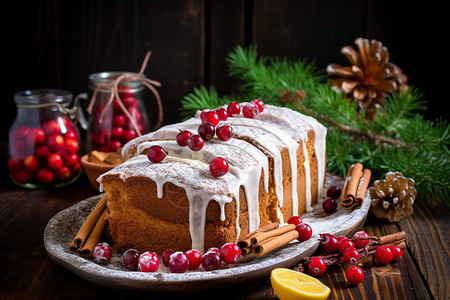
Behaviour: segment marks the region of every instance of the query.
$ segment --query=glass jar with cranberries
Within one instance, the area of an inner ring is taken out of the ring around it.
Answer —
[[[63,90],[47,89],[27,90],[16,93],[14,97],[17,108],[17,115],[9,131],[9,145],[8,168],[10,176],[13,182],[22,187],[33,189],[51,187],[60,187],[73,182],[77,179],[81,171],[80,158],[80,146],[79,131],[76,125],[76,109],[68,107],[72,101],[72,93]]]
[[[115,152],[121,149],[124,144],[133,139],[141,135],[150,131],[150,126],[148,117],[146,112],[145,101],[147,96],[145,86],[141,80],[121,80],[122,76],[132,75],[135,73],[117,72],[102,72],[89,75],[89,86],[91,93],[90,98],[91,104],[87,137],[88,151],[95,150],[106,152]]]

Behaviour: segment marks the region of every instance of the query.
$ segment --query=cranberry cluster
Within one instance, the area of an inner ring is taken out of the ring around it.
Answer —
[[[351,265],[346,272],[346,277],[349,283],[356,284],[361,283],[364,279],[364,272],[361,267],[357,266],[362,253],[370,241],[370,237],[365,231],[356,232],[351,239],[344,236],[338,236],[336,237],[328,233],[320,234],[320,242],[319,251],[323,253],[328,254],[330,258],[336,260],[336,254],[342,256],[345,262],[346,263]],[[397,246],[380,246],[375,250],[374,257],[379,263],[386,264],[392,261],[397,261],[402,257],[403,253],[402,249]],[[321,256],[314,256],[306,260],[307,268],[310,274],[316,276],[320,276],[326,271],[327,265],[331,264],[330,260],[327,263],[327,255],[323,255]],[[296,270],[303,271],[304,265],[301,263]]]
[[[106,112],[103,112],[105,108],[102,104],[96,104],[95,111],[92,122],[92,132],[90,136],[91,145],[93,149],[105,152],[114,152],[123,146],[124,144],[138,136],[138,134],[131,121],[126,115],[116,99],[114,99],[112,107],[108,108]],[[137,99],[133,97],[133,93],[123,92],[118,95],[121,97],[121,101],[129,113],[133,118],[140,132],[145,134],[144,120],[138,108],[138,103]],[[108,116],[100,120],[102,113]]]
[[[41,184],[50,184],[67,181],[73,178],[80,172],[81,166],[79,160],[78,150],[79,150],[78,134],[67,117],[58,117],[54,120],[49,120],[45,122],[39,127],[32,128],[25,126],[18,127],[12,131],[11,136],[10,152],[11,156],[8,161],[8,166],[10,174],[14,181],[20,184],[34,183]]]
[[[301,218],[297,216],[293,216],[288,219],[287,223],[289,224],[293,224],[296,226],[295,229],[298,233],[299,235],[300,236],[296,239],[301,242],[305,241],[311,238],[312,234],[312,229],[309,224],[303,222]]]
[[[162,253],[161,258],[155,253],[149,251],[141,253],[134,249],[130,249],[124,252],[121,256],[121,263],[127,269],[132,271],[151,272],[155,272],[159,270],[161,260],[171,273],[184,273],[188,270],[197,270],[201,264],[205,271],[217,270],[221,268],[223,264],[234,264],[241,258],[241,250],[235,243],[226,243],[219,249],[214,247],[209,249],[202,256],[199,251],[192,249],[185,252],[179,251],[167,250]],[[108,263],[112,257],[113,251],[109,244],[103,242],[96,245],[92,255],[95,262],[102,264]]]
[[[336,200],[340,197],[341,193],[341,188],[338,186],[332,186],[327,189],[327,197],[322,204],[322,206],[323,210],[327,213],[332,213],[336,210],[337,206],[337,202]]]
[[[201,112],[200,117],[202,123],[197,130],[197,134],[194,134],[187,130],[180,130],[176,138],[177,144],[183,147],[186,146],[194,151],[198,151],[202,149],[205,142],[211,139],[215,136],[224,141],[228,141],[232,136],[232,127],[227,123],[219,124],[220,121],[226,121],[230,117],[239,115],[241,111],[246,118],[254,118],[264,110],[264,104],[261,100],[255,99],[241,108],[240,104],[236,102],[231,102],[226,108],[220,108],[213,110],[205,110]],[[216,177],[224,176],[228,172],[229,166],[227,160],[221,157],[216,157],[209,163],[209,169],[212,175]],[[160,145],[153,145],[147,152],[147,156],[150,161],[154,163],[159,163],[165,158],[166,154],[165,150]]]

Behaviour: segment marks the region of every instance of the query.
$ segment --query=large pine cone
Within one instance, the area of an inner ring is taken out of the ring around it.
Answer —
[[[377,109],[384,106],[384,101],[388,93],[407,89],[407,77],[399,67],[389,62],[389,53],[386,47],[379,41],[365,39],[360,37],[355,40],[359,52],[355,51],[351,46],[346,46],[341,49],[341,53],[345,55],[353,66],[341,66],[337,64],[331,64],[327,66],[327,71],[328,75],[333,77],[329,79],[330,84],[335,90],[343,92],[349,97],[357,102],[360,108],[364,109],[368,118],[372,119],[375,115]]]
[[[371,205],[370,212],[376,217],[381,219],[386,218],[391,222],[398,222],[402,217],[410,216],[413,212],[413,204],[417,193],[414,180],[410,178],[406,178],[399,172],[388,172],[384,180],[377,180],[369,189],[371,200]]]

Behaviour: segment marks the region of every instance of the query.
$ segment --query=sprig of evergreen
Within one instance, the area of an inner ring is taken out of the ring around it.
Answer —
[[[360,162],[373,171],[373,180],[384,178],[384,174],[389,171],[400,171],[404,176],[414,178],[419,196],[429,203],[434,200],[450,206],[450,165],[448,161],[450,152],[450,124],[441,117],[434,122],[427,120],[419,113],[427,109],[423,95],[417,88],[410,86],[407,91],[390,94],[385,100],[384,108],[378,110],[374,120],[367,122],[363,111],[358,110],[357,105],[339,92],[334,91],[326,81],[325,72],[316,68],[314,63],[303,60],[293,61],[283,58],[258,56],[256,45],[245,48],[238,46],[231,51],[226,59],[230,75],[243,81],[239,97],[249,99],[258,98],[269,104],[289,107],[314,116],[328,127],[327,142],[327,170],[344,177],[349,166],[355,162]],[[181,112],[184,117],[190,117],[198,110],[220,106],[232,101],[233,97],[227,96],[219,97],[216,89],[212,86],[196,88],[193,93],[186,95],[181,103]],[[300,103],[281,103],[280,94],[284,90],[295,94],[296,90],[306,90],[306,97]]]

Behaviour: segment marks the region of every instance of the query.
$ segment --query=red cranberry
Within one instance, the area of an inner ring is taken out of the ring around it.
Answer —
[[[170,255],[168,263],[168,267],[171,273],[183,273],[187,271],[189,265],[189,261],[184,253],[180,251],[177,251]]]
[[[353,248],[348,248],[344,251],[343,256],[344,260],[348,263],[351,264],[355,264],[359,261],[360,257],[360,255],[357,249]]]
[[[128,129],[124,131],[123,138],[124,142],[127,142],[137,137],[137,134],[135,130],[133,129]]]
[[[343,254],[344,253],[346,249],[351,248],[355,248],[354,242],[347,238],[346,238],[339,241],[338,245],[338,249],[341,254]]]
[[[390,247],[385,246],[381,246],[377,248],[374,254],[375,259],[380,263],[383,264],[387,264],[392,261],[393,257],[393,253]]]
[[[25,157],[23,161],[23,164],[26,170],[33,172],[37,170],[38,169],[40,165],[39,161],[35,155],[30,155],[26,157]]]
[[[241,251],[240,247],[236,244],[232,243],[226,243],[221,247],[220,252],[220,257],[222,261],[228,264],[233,264],[237,262],[240,259],[241,255]]]
[[[353,239],[354,243],[356,248],[359,249],[366,247],[369,243],[370,242],[368,238],[371,237],[367,233],[363,231],[358,231],[360,232],[355,233],[352,239]],[[362,238],[364,239],[359,239]]]
[[[111,247],[108,243],[98,243],[94,248],[92,255],[93,258],[95,262],[99,263],[104,264],[108,263],[112,257],[113,251]]]
[[[152,252],[144,252],[139,256],[138,263],[138,270],[144,272],[156,272],[159,268],[159,258],[156,253]]]
[[[263,112],[264,108],[264,104],[263,101],[262,101],[258,99],[254,99],[256,100],[252,100],[251,103],[255,105],[258,109],[259,113]]]
[[[123,126],[125,125],[127,120],[125,116],[123,115],[115,115],[113,118],[113,125],[118,126],[124,127]]]
[[[327,196],[332,198],[334,199],[338,199],[340,197],[341,193],[341,188],[338,186],[330,186],[327,190]]]
[[[304,223],[301,223],[295,226],[297,227],[295,228],[299,234],[299,236],[297,239],[301,242],[305,241],[311,238],[312,234],[312,229],[308,224]]]
[[[123,127],[118,126],[114,126],[111,131],[111,133],[112,137],[117,138],[119,138],[123,136],[124,132],[124,131]]]
[[[64,159],[63,160],[63,164],[66,166],[70,167],[76,164],[79,160],[79,156],[75,153],[71,154],[70,154]]]
[[[29,135],[27,135],[27,141],[28,145],[33,147],[41,144],[44,143],[44,142],[46,138],[45,134],[43,130],[39,128],[33,128],[32,130],[31,128]]]
[[[17,182],[23,184],[29,183],[33,180],[34,176],[34,172],[29,171],[25,169],[22,169],[13,175],[13,179]]]
[[[192,249],[187,251],[186,250],[185,254],[189,261],[189,265],[188,268],[190,270],[197,270],[200,265],[202,261],[202,256],[200,252],[194,249]]]
[[[57,171],[56,169],[55,175],[58,180],[62,181],[66,181],[70,179],[71,177],[71,172],[69,168],[69,167],[62,165]]]
[[[140,255],[138,251],[134,249],[128,249],[122,254],[121,258],[121,262],[123,266],[129,270],[133,271],[137,271],[138,269],[138,263],[139,257]]]
[[[42,168],[38,170],[36,174],[37,179],[44,184],[49,184],[53,181],[54,177],[54,173],[48,169],[46,168]]]
[[[210,248],[205,252],[214,252],[219,254],[220,253],[220,249],[216,247],[212,247]]]
[[[76,153],[78,151],[79,147],[79,145],[78,140],[70,139],[66,140],[65,141],[65,149],[70,153]]]
[[[199,135],[193,135],[187,139],[187,145],[191,150],[195,151],[198,151],[202,149],[204,145],[204,141],[202,137]]]
[[[332,198],[327,198],[322,204],[322,206],[323,210],[327,213],[332,213],[336,210],[337,206],[337,202]]]
[[[161,258],[163,263],[167,268],[170,256],[171,255],[176,251],[170,250],[166,250],[162,253]]]
[[[202,122],[205,123],[211,123],[214,127],[217,126],[220,120],[218,113],[212,110],[208,110],[210,111],[206,111],[201,117]]]
[[[150,161],[154,163],[158,163],[162,161],[166,156],[166,152],[165,151],[161,146],[157,145],[152,145],[147,151],[147,156]]]
[[[220,254],[214,251],[207,251],[203,256],[202,261],[202,265],[204,269],[204,270],[209,271],[216,270],[220,268],[221,267],[221,263]]]
[[[233,101],[234,102],[229,103],[227,107],[227,111],[229,116],[232,116],[239,115],[241,111],[241,107],[240,106],[237,102]]]
[[[326,264],[323,258],[317,257],[312,257],[309,262],[308,265],[308,269],[311,274],[315,276],[319,276],[323,274],[326,270]]]
[[[116,139],[114,139],[110,141],[109,148],[108,150],[111,152],[115,152],[122,147],[122,142]]]
[[[300,217],[298,216],[293,216],[289,218],[287,222],[288,224],[292,224],[297,225],[301,223],[302,223],[302,221]]]
[[[51,135],[49,135],[46,140],[47,145],[49,146],[51,150],[55,151],[64,147],[65,143],[64,137],[61,135],[57,133]]]
[[[45,135],[56,134],[60,132],[61,130],[60,126],[56,120],[50,120],[43,123],[41,127],[45,134]]]
[[[211,161],[209,165],[209,169],[212,175],[216,177],[220,177],[225,175],[228,171],[229,167],[228,163],[224,158],[220,157],[216,157]]]
[[[329,253],[334,253],[338,251],[338,242],[337,238],[332,235],[328,233],[323,233],[325,234],[320,234],[320,245],[322,248],[324,250]]]
[[[364,273],[362,269],[358,266],[350,266],[346,272],[346,277],[348,282],[352,284],[357,284],[361,283],[364,279]]]
[[[35,151],[36,158],[37,157],[41,159],[45,159],[48,158],[51,154],[52,153],[50,149],[47,145],[40,145]]]
[[[8,159],[8,168],[11,173],[14,173],[20,171],[22,167],[22,160],[18,158],[12,157]]]
[[[187,146],[187,142],[188,140],[192,135],[192,133],[190,131],[184,130],[178,133],[176,137],[176,142],[177,140],[178,145],[183,146]]]
[[[256,105],[250,103],[245,105],[242,110],[243,114],[246,118],[250,118],[252,119],[256,117],[259,113],[259,111]]]
[[[215,135],[215,129],[214,125],[208,122],[204,122],[206,123],[202,123],[198,128],[198,132],[199,134],[203,139],[205,141],[212,139]]]
[[[47,167],[51,170],[58,170],[63,164],[63,160],[61,156],[58,154],[55,153],[51,154],[47,160]]]
[[[228,141],[231,138],[232,134],[232,127],[228,124],[222,124],[216,127],[216,134],[218,138],[224,141]]]
[[[220,108],[216,109],[217,114],[218,114],[221,121],[226,121],[228,118],[228,113],[226,109],[224,108]]]
[[[390,248],[393,254],[393,258],[392,261],[398,261],[402,258],[403,254],[403,252],[401,248],[397,246],[390,246]]]

